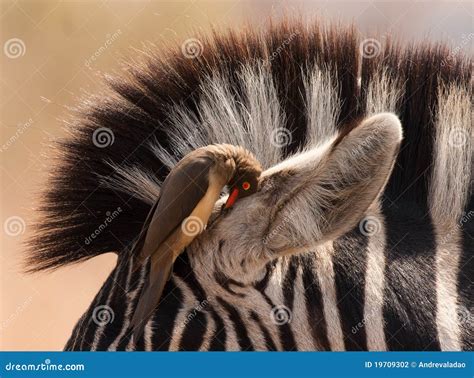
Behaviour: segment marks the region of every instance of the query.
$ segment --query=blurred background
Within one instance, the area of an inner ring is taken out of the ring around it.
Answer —
[[[434,39],[446,41],[455,49],[471,55],[473,40],[473,2],[465,1],[392,2],[370,1],[242,1],[235,0],[196,1],[106,1],[0,0],[0,40],[2,48],[0,55],[0,171],[1,193],[0,201],[1,241],[0,266],[0,350],[61,350],[78,320],[115,264],[115,255],[103,255],[87,262],[50,273],[26,275],[21,272],[21,261],[24,251],[23,243],[35,218],[38,194],[44,186],[50,166],[48,142],[65,135],[61,122],[82,91],[93,92],[98,89],[98,74],[117,69],[119,55],[136,54],[129,47],[140,49],[144,41],[153,41],[158,47],[168,40],[184,41],[198,30],[209,30],[212,24],[222,27],[237,27],[245,23],[263,27],[271,14],[276,19],[289,14],[300,14],[309,20],[314,16],[355,23],[362,33],[384,35],[391,34],[406,40]]]

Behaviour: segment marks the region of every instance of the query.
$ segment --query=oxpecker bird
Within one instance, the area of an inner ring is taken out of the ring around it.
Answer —
[[[200,148],[186,155],[171,171],[163,183],[159,197],[152,208],[145,222],[139,237],[132,251],[135,267],[140,267],[150,256],[150,272],[130,325],[136,342],[141,335],[149,317],[159,302],[165,285],[170,276],[174,262],[178,256],[205,228],[215,204],[219,198],[223,189],[227,185],[230,193],[224,207],[229,210],[239,198],[245,197],[257,191],[262,168],[254,156],[242,147],[225,144],[219,144]]]

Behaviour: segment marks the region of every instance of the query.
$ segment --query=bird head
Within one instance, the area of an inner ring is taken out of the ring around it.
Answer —
[[[258,161],[252,156],[246,156],[246,159],[237,160],[235,172],[228,184],[230,194],[225,205],[225,209],[232,207],[237,200],[248,196],[257,192],[259,183],[259,178],[262,172],[262,169]]]

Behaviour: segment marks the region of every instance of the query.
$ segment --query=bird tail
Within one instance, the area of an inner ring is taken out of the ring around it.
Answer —
[[[165,254],[158,256],[154,255],[151,257],[150,272],[143,291],[142,292],[129,327],[133,333],[133,339],[136,341],[140,339],[143,334],[146,325],[151,315],[152,315],[160,300],[166,284],[170,277],[174,260],[173,254],[171,250],[168,250]]]

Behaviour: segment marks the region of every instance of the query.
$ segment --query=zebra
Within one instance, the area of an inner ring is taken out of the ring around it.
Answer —
[[[85,96],[66,122],[73,136],[58,142],[59,158],[41,202],[41,220],[29,244],[27,271],[48,271],[113,251],[119,256],[115,267],[74,328],[64,350],[241,350],[299,351],[304,350],[472,350],[474,345],[473,312],[474,245],[473,148],[471,109],[471,58],[434,42],[408,44],[386,39],[363,38],[354,26],[335,25],[321,21],[283,20],[258,29],[232,30],[199,37],[159,50],[151,46],[124,66],[121,75],[106,76],[103,93]],[[260,195],[240,201],[227,215],[221,215],[218,201],[208,227],[177,260],[161,300],[138,340],[132,339],[129,324],[148,273],[148,266],[133,270],[132,246],[168,172],[187,152],[216,142],[240,145],[254,153],[266,171]],[[285,171],[276,178],[272,173]]]

